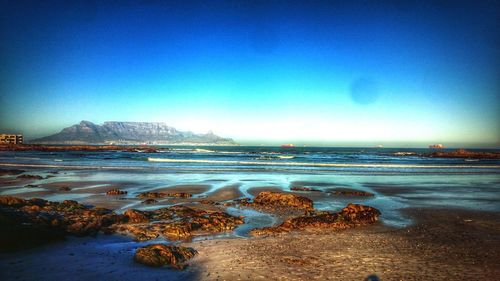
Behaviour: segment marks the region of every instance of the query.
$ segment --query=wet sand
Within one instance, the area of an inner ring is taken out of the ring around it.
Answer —
[[[223,187],[216,190],[207,194],[206,198],[203,199],[214,201],[224,201],[237,199],[243,196],[243,193],[239,190],[239,185],[235,184],[229,186]]]
[[[208,191],[211,187],[211,185],[205,184],[182,184],[178,185],[175,185],[162,188],[155,189],[150,191],[156,192],[173,193],[177,193],[181,192],[193,194],[194,195],[203,193]]]

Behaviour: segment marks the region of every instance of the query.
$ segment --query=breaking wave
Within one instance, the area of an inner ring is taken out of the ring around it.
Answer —
[[[284,166],[322,167],[349,167],[372,168],[442,168],[446,169],[453,168],[483,168],[500,169],[500,165],[453,165],[421,164],[392,164],[370,163],[318,163],[296,162],[274,162],[248,161],[226,160],[215,160],[193,159],[181,159],[159,158],[152,158],[150,157],[146,159],[150,162],[182,163],[199,163],[216,164],[239,165],[261,165]]]

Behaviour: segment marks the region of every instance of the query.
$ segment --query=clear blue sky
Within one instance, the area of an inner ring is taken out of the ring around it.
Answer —
[[[161,121],[182,130],[201,132],[211,131],[247,144],[292,142],[305,144],[344,145],[400,144],[406,146],[437,143],[477,146],[500,146],[500,6],[498,1],[312,1],[59,1],[0,1],[0,131],[21,131],[28,138],[46,135],[83,120],[99,123],[106,121]]]

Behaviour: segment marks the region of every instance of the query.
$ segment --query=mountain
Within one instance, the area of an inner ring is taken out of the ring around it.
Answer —
[[[163,123],[155,122],[106,122],[102,125],[98,125],[88,121],[81,121],[80,123],[63,129],[62,131],[56,134],[30,141],[31,143],[44,144],[107,144],[111,143],[120,144],[139,144],[143,143],[152,144],[191,144],[224,145],[234,145],[236,144],[232,139],[219,137],[211,132],[204,134],[197,134],[190,132],[180,131]]]

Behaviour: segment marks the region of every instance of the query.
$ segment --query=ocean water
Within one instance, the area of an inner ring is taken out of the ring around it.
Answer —
[[[344,148],[310,147],[283,148],[277,147],[250,146],[176,147],[163,147],[159,146],[160,153],[124,152],[118,151],[96,152],[69,151],[65,152],[0,152],[0,163],[56,167],[60,166],[78,168],[94,168],[157,169],[185,171],[195,170],[216,171],[236,171],[249,170],[253,172],[263,172],[268,171],[297,173],[301,172],[308,173],[336,172],[357,173],[373,172],[378,173],[460,173],[497,172],[500,167],[500,161],[487,159],[460,159],[419,157],[418,154],[428,152],[428,149],[376,148]],[[500,151],[500,150],[476,150],[480,151]]]
[[[154,153],[111,151],[101,152],[84,152],[78,151],[56,152],[0,152],[0,168],[19,168],[44,176],[55,170],[64,172],[52,178],[41,180],[41,184],[59,181],[118,182],[133,182],[126,195],[132,199],[140,192],[177,184],[207,184],[211,186],[207,193],[232,185],[237,186],[244,197],[252,197],[248,190],[258,187],[273,187],[288,191],[293,184],[299,182],[303,185],[320,189],[349,188],[373,192],[375,197],[353,197],[345,198],[334,196],[314,197],[315,208],[326,210],[338,210],[350,202],[370,205],[382,210],[382,223],[395,226],[405,226],[411,222],[400,210],[411,207],[448,207],[495,211],[500,211],[500,160],[433,158],[417,156],[430,150],[426,149],[299,147],[295,148],[234,146],[228,147],[159,147],[162,152]],[[15,195],[24,191],[22,186],[4,186],[0,190],[0,195]],[[78,193],[72,198],[67,195],[51,194],[49,200],[80,199],[93,194]],[[270,220],[261,214],[249,214],[261,220]],[[138,207],[132,204],[125,207]]]

